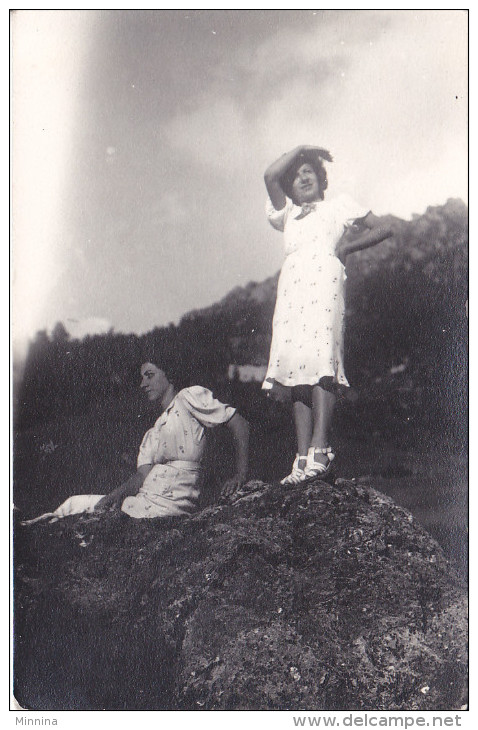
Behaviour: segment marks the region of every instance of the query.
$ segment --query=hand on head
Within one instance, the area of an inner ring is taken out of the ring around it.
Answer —
[[[316,154],[318,157],[331,162],[334,160],[331,154],[328,150],[316,146],[308,145],[304,145],[302,150],[306,153]]]

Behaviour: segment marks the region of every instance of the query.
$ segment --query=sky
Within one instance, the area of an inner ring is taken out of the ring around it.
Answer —
[[[462,10],[131,10],[18,10],[11,14],[11,187],[13,344],[20,351],[39,329],[50,329],[61,320],[73,337],[109,330],[142,333],[178,320],[185,313],[215,303],[235,287],[275,275],[283,259],[282,237],[266,222],[263,170],[283,153],[302,143],[329,148],[335,160],[328,165],[329,197],[344,191],[378,215],[390,213],[407,219],[453,197],[467,201],[468,153],[467,13]]]

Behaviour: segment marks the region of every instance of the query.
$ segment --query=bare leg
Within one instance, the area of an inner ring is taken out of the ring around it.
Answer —
[[[329,433],[336,400],[336,396],[318,385],[312,387],[313,421],[313,427],[311,439],[309,443],[310,446],[323,448],[329,446]],[[327,465],[328,460],[325,454],[316,454],[315,460]]]
[[[295,401],[293,404],[293,410],[297,441],[298,452],[300,456],[306,457],[308,449],[311,443],[312,430],[313,426],[312,409],[301,401]],[[304,460],[299,462],[299,468],[304,468],[306,459],[304,457]]]

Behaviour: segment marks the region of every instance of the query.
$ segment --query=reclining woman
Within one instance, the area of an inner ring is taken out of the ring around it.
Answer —
[[[226,426],[232,434],[235,450],[235,473],[223,484],[222,495],[228,497],[246,481],[248,462],[249,424],[233,407],[225,404],[214,398],[212,392],[206,388],[197,385],[177,391],[170,373],[166,373],[160,358],[151,355],[141,366],[141,388],[150,402],[157,405],[160,415],[153,427],[146,432],[140,446],[137,461],[137,470],[128,480],[106,495],[76,495],[69,498],[54,512],[45,514],[22,524],[28,524],[49,518],[53,521],[63,517],[83,512],[104,511],[117,508],[133,518],[157,518],[190,515],[198,509],[201,486],[201,464],[206,442],[206,430],[221,425]]]

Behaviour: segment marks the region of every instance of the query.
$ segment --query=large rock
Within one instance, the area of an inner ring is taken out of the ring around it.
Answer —
[[[15,656],[16,697],[22,707],[38,709],[365,710],[457,710],[466,703],[467,629],[465,588],[436,543],[407,512],[373,489],[353,481],[339,481],[333,486],[320,482],[288,490],[252,481],[230,503],[211,507],[185,521],[134,521],[118,514],[67,519],[56,524],[16,527]]]

